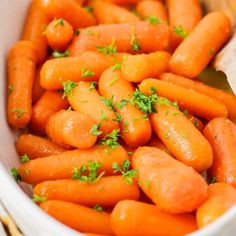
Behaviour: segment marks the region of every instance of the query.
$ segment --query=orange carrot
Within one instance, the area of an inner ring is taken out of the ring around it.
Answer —
[[[93,13],[95,17],[100,24],[110,24],[129,23],[135,23],[141,20],[138,17],[126,9],[111,3],[99,0],[96,0],[92,5],[93,9]]]
[[[40,0],[43,9],[50,19],[57,18],[62,18],[69,22],[73,27],[76,31],[79,28],[81,28],[94,25],[96,24],[96,21],[92,15],[82,7],[73,0]]]
[[[149,147],[140,147],[133,153],[132,160],[133,168],[139,171],[138,178],[141,188],[145,193],[159,208],[171,213],[180,213],[191,212],[199,207],[207,197],[207,185],[203,177],[190,167],[189,167],[174,159],[165,152],[157,148]]]
[[[174,156],[178,160],[200,172],[208,169],[212,165],[213,157],[212,149],[210,145],[206,139],[201,133],[189,120],[185,115],[176,108],[172,106],[168,105],[161,105],[157,107],[158,112],[151,115],[151,120],[153,129],[158,136]]]
[[[131,104],[129,103],[117,109],[118,112],[121,118],[121,122],[120,124],[121,130],[121,134],[123,139],[126,144],[132,147],[137,147],[146,143],[150,139],[151,135],[151,128],[150,123],[148,119],[144,119],[144,114]],[[118,70],[107,69],[100,78],[99,83],[99,91],[101,95],[109,99],[113,98],[114,105],[116,105],[123,100],[129,99],[134,90],[131,83],[122,78],[120,71]]]
[[[22,40],[26,40],[30,41],[34,44],[36,52],[37,58],[37,63],[41,63],[45,60],[47,53],[47,42],[46,38],[43,34],[44,30],[45,30],[49,20],[46,14],[42,11],[40,0],[33,0],[29,8],[22,35]]]
[[[88,116],[95,121],[98,125],[97,129],[99,133],[98,132],[99,137],[103,137],[108,134],[112,132],[114,129],[118,129],[119,125],[117,121],[117,116],[116,118],[115,112],[108,108],[103,102],[99,94],[94,87],[94,83],[88,84],[90,83],[80,81],[77,86],[77,87],[73,89],[71,96],[69,96],[69,102],[73,109]]]
[[[73,51],[76,51],[80,53],[88,50],[93,51],[102,50],[103,47],[107,48],[109,45],[116,49],[119,52],[133,52],[131,53],[139,52],[148,53],[153,52],[158,50],[162,50],[166,49],[169,45],[169,29],[167,24],[158,24],[154,25],[144,21],[141,21],[135,24],[115,24],[95,26],[82,30],[79,36],[73,43],[71,47]]]
[[[111,227],[115,234],[121,236],[135,235],[136,236],[151,236],[155,235],[168,236],[181,236],[187,234],[196,230],[197,229],[195,217],[187,214],[182,214],[176,215],[164,212],[159,209],[155,206],[148,204],[130,200],[126,200],[118,203],[115,207],[111,215]]]
[[[234,123],[227,119],[223,118],[215,118],[208,123],[205,127],[203,133],[210,143],[213,149],[214,157],[214,161],[211,170],[212,175],[216,178],[217,182],[223,182],[231,184],[236,188],[236,161],[235,157],[236,149],[236,127]]]
[[[81,232],[85,232],[89,231],[93,233],[103,234],[114,235],[110,227],[110,214],[103,212],[99,212],[93,209],[79,205],[63,201],[51,200],[52,201],[47,201],[40,204],[40,207],[46,212],[64,224],[72,228]]]
[[[161,2],[152,0],[145,0],[143,1],[139,1],[136,8],[137,12],[142,18],[152,22],[156,24],[158,24],[161,22],[167,22],[167,17],[168,19],[167,12],[167,11],[165,7]]]
[[[202,15],[200,3],[198,0],[167,0],[167,5],[169,13],[169,21],[171,29],[171,42],[170,42],[172,50],[175,50],[178,45],[183,41],[194,28],[202,18]]]
[[[112,163],[116,162],[120,166],[122,165],[123,161],[128,160],[128,155],[124,148],[119,146],[111,150],[104,146],[97,145],[89,149],[83,150],[74,150],[65,152],[50,156],[29,161],[23,164],[19,168],[19,172],[24,182],[32,184],[36,184],[45,181],[49,180],[64,179],[72,178],[73,174],[72,170],[88,163],[88,161],[96,161],[102,164],[101,168],[99,169],[101,174],[104,170],[106,175],[113,175]]]
[[[45,88],[51,90],[62,89],[62,83],[69,80],[70,81],[78,82],[79,81],[98,81],[99,78],[103,71],[116,63],[116,59],[121,56],[117,56],[111,57],[100,53],[94,52],[84,52],[81,56],[75,57],[70,57],[54,59],[47,61],[43,66],[41,72],[41,85]]]
[[[202,117],[206,119],[211,119],[215,117],[227,117],[228,112],[226,106],[218,100],[215,99],[206,95],[193,90],[185,88],[167,81],[162,81],[155,79],[147,79],[142,82],[139,86],[140,91],[145,94],[151,93],[151,86],[157,89],[159,95],[167,98],[173,101],[178,101],[179,106],[190,111],[195,115]]]
[[[138,0],[108,0],[106,1],[111,2],[115,4],[121,5],[125,5],[134,4],[138,2]]]
[[[227,41],[231,35],[231,24],[229,18],[221,12],[213,12],[206,15],[198,24],[194,29],[194,30],[184,41],[177,49],[172,56],[169,64],[169,68],[172,73],[174,73],[191,78],[195,77],[201,72],[202,72],[207,65],[215,55],[218,51]]]
[[[36,69],[36,73],[33,86],[32,91],[32,102],[34,103],[38,101],[41,96],[42,96],[45,91],[44,87],[43,89],[40,83],[40,74],[41,66],[40,66]]]
[[[155,147],[161,150],[166,152],[170,155],[171,155],[170,151],[169,151],[164,143],[154,134],[153,134],[151,138],[147,144],[147,146],[154,147]]]
[[[37,136],[29,134],[23,134],[17,139],[16,146],[17,151],[19,155],[23,155],[25,154],[31,159],[40,158],[38,157],[43,157],[56,154],[67,151],[67,149],[60,146],[47,139]]]
[[[206,201],[198,208],[196,214],[198,227],[201,228],[211,223],[226,212],[229,209],[234,205],[236,204],[236,191],[231,185],[224,183],[217,183],[209,185],[208,190],[208,197]]]
[[[62,109],[66,109],[70,106],[69,105],[66,99],[62,99],[62,94],[58,92],[52,91],[46,91],[34,105],[33,108],[32,115],[30,123],[30,128],[36,133],[41,134],[45,134],[45,130],[47,121],[51,116]]]
[[[167,71],[168,67],[168,64],[171,56],[168,52],[162,51],[159,51],[148,54],[131,55],[127,56],[121,66],[121,74],[123,78],[131,82],[140,82],[145,79],[151,77],[156,77],[161,73]]]
[[[50,117],[47,122],[46,127],[46,132],[50,139],[56,143],[62,146],[69,147],[75,147],[83,149],[86,149],[91,147],[95,144],[97,140],[97,136],[92,134],[91,130],[95,123],[90,117],[81,113],[75,111],[71,111],[61,110]]]
[[[35,73],[36,59],[36,55],[34,46],[31,42],[27,41],[19,41],[12,47],[8,55],[8,94],[7,115],[8,121],[11,126],[15,128],[23,128],[27,125],[30,120],[31,115],[32,111],[32,90]]]
[[[139,189],[137,183],[128,184],[123,176],[106,176],[108,177],[103,177],[94,183],[88,183],[82,182],[78,180],[59,180],[42,182],[34,187],[34,194],[41,196],[46,197],[47,200],[62,200],[71,202],[83,205],[92,207],[98,204],[104,207],[113,207],[117,203],[122,200],[128,199],[133,200],[138,200],[139,196]]]
[[[164,80],[189,89],[192,89],[203,94],[210,96],[220,101],[226,106],[228,110],[228,114],[229,118],[234,119],[236,119],[236,111],[235,106],[236,108],[236,96],[228,93],[222,90],[212,87],[209,86],[203,83],[193,80],[180,76],[170,73],[164,73],[159,76],[159,79]]]
[[[62,19],[56,19],[52,21],[51,21],[44,32],[47,38],[48,43],[49,45],[52,49],[61,51],[66,49],[68,46],[73,36],[73,29],[72,27],[66,20]]]

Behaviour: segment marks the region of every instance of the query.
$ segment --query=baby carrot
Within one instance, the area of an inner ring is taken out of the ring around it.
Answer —
[[[47,53],[47,41],[45,35],[43,35],[44,30],[45,30],[49,20],[47,16],[42,9],[41,6],[40,0],[35,0],[31,2],[25,23],[22,35],[22,40],[25,40],[30,41],[34,44],[36,52],[37,58],[37,64],[41,63],[45,60]]]
[[[170,155],[171,155],[170,151],[169,151],[164,143],[154,134],[153,134],[151,138],[147,144],[147,146],[154,147],[155,147],[161,150],[166,152]]]
[[[138,0],[108,0],[106,1],[111,2],[115,4],[121,5],[125,5],[134,4],[138,2]]]
[[[206,15],[198,24],[193,31],[184,41],[177,49],[172,56],[169,65],[170,72],[174,73],[191,78],[195,77],[201,72],[202,72],[209,62],[210,62],[217,52],[227,41],[231,35],[231,25],[230,21],[226,15],[222,12],[213,12]]]
[[[150,139],[152,130],[151,131],[151,126],[149,120],[145,118],[143,113],[132,104],[124,102],[126,104],[119,106],[119,102],[125,101],[129,99],[134,90],[131,83],[126,80],[122,78],[120,71],[118,70],[113,71],[112,69],[107,69],[101,76],[99,82],[99,91],[101,95],[108,99],[114,98],[112,100],[117,107],[117,111],[120,116],[120,120],[121,134],[123,139],[126,144],[132,147],[137,147],[146,143]]]
[[[231,184],[236,188],[236,160],[235,156],[236,152],[236,127],[234,123],[227,119],[223,118],[215,118],[208,123],[205,127],[203,133],[208,140],[211,145],[213,149],[214,157],[214,161],[211,170],[212,175],[216,178],[217,182],[223,182]]]
[[[144,19],[145,19],[154,24],[158,24],[162,22],[167,22],[168,17],[167,15],[167,11],[163,3],[153,0],[142,0],[144,1],[139,1],[136,7],[137,13]]]
[[[62,99],[62,94],[58,92],[54,91],[45,91],[45,92],[35,104],[34,103],[30,124],[30,128],[36,133],[41,134],[45,134],[45,130],[47,121],[52,115],[59,111],[63,109],[68,109],[69,105],[66,99]]]
[[[229,118],[234,119],[236,119],[236,108],[235,110],[236,104],[236,96],[228,93],[224,91],[207,85],[198,81],[193,80],[180,76],[170,73],[164,73],[159,76],[160,81],[161,80],[162,80],[173,83],[180,86],[190,89],[192,89],[196,91],[214,98],[220,101],[226,106],[228,110],[228,114]]]
[[[166,49],[169,45],[169,27],[165,24],[158,24],[154,25],[145,21],[141,21],[134,24],[119,24],[101,25],[92,27],[82,30],[80,34],[72,46],[72,50],[75,51],[82,52],[90,50],[91,51],[107,51],[107,47],[111,52],[111,48],[114,51],[122,52],[137,53],[137,52],[148,53],[153,52],[158,50],[162,50]]]
[[[67,151],[67,149],[60,146],[47,139],[37,136],[29,134],[23,134],[17,139],[16,146],[17,151],[19,155],[23,155],[25,154],[31,159],[40,158],[38,157],[43,157],[56,154]]]
[[[159,208],[171,213],[180,213],[191,212],[199,207],[202,202],[207,198],[207,185],[203,177],[190,167],[187,166],[171,157],[165,152],[157,148],[149,147],[139,147],[132,156],[132,162],[133,168],[139,172],[138,178],[141,188],[144,192]]]
[[[140,18],[132,13],[126,9],[116,5],[115,4],[99,0],[96,0],[92,5],[93,9],[93,13],[95,17],[100,24],[110,24],[129,23],[135,23],[141,20],[140,19]]]
[[[62,19],[56,19],[52,21],[51,21],[47,27],[44,33],[45,34],[49,45],[52,49],[61,51],[65,50],[68,46],[73,36],[73,29],[72,27],[66,20]]]
[[[215,117],[227,117],[228,112],[226,106],[218,100],[215,99],[207,95],[203,94],[191,89],[185,88],[181,86],[166,81],[162,81],[155,79],[147,79],[142,82],[139,86],[140,91],[145,94],[151,93],[151,87],[156,88],[159,95],[167,98],[173,101],[178,101],[179,106],[190,111],[195,115],[202,117],[206,119],[211,119]]]
[[[85,149],[92,147],[97,141],[97,137],[90,132],[95,123],[90,117],[81,113],[75,111],[71,111],[61,110],[50,117],[47,122],[46,127],[46,132],[50,139],[56,143],[62,146],[68,147],[74,147],[78,148]]]
[[[211,223],[226,212],[231,207],[236,204],[236,190],[231,185],[224,183],[217,183],[209,185],[208,190],[208,197],[204,203],[198,208],[196,214],[198,227],[201,228]]]
[[[200,3],[198,0],[167,0],[167,4],[169,15],[169,21],[171,29],[171,37],[170,46],[172,50],[175,50],[178,45],[183,41],[194,28],[202,18],[202,15]]]
[[[45,88],[51,90],[62,89],[62,83],[66,81],[72,81],[77,82],[82,80],[85,81],[98,81],[99,78],[103,71],[116,63],[116,55],[114,58],[104,54],[96,52],[86,52],[81,55],[77,57],[71,57],[61,58],[49,60],[43,65],[41,72],[41,85]]]
[[[170,151],[176,159],[192,167],[196,170],[200,172],[208,169],[212,165],[213,157],[212,149],[210,145],[206,139],[196,127],[189,120],[185,115],[176,108],[170,105],[159,105],[157,108],[158,112],[151,115],[151,120],[153,129],[158,136]]]
[[[72,228],[81,232],[86,232],[88,231],[94,233],[103,234],[114,235],[110,227],[110,216],[108,213],[102,212],[97,211],[91,208],[71,203],[65,201],[53,200],[44,202],[39,205],[43,210],[64,224]]]
[[[58,18],[62,18],[69,22],[73,27],[76,31],[79,27],[80,28],[91,26],[96,24],[96,21],[92,15],[92,14],[78,4],[73,0],[40,0],[43,9],[50,19]]]
[[[77,85],[77,87],[73,89],[73,90],[70,97],[69,95],[69,102],[71,106],[74,110],[84,114],[88,116],[92,119],[97,123],[97,128],[95,131],[99,137],[103,137],[108,134],[112,132],[114,130],[119,128],[119,126],[115,112],[107,107],[102,100],[101,97],[97,91],[94,87],[94,83],[89,83],[80,81]]]
[[[34,194],[41,196],[46,197],[47,200],[62,200],[71,202],[83,205],[92,207],[98,204],[104,207],[113,207],[117,203],[122,200],[128,199],[133,200],[138,200],[139,196],[139,188],[136,182],[132,182],[132,184],[127,183],[123,176],[109,176],[100,178],[97,182],[93,183],[89,183],[83,182],[79,180],[59,180],[42,182],[34,187]]]
[[[34,103],[38,101],[40,97],[44,94],[45,90],[44,87],[43,89],[40,83],[40,74],[41,66],[39,66],[38,68],[37,66],[36,73],[33,86],[32,91],[32,102]]]
[[[135,201],[129,200],[125,200],[119,202],[115,207],[111,215],[111,227],[115,234],[121,236],[135,235],[136,236],[152,236],[156,235],[167,236],[180,236],[185,235],[194,231],[197,229],[195,217],[187,214],[172,214],[162,211],[153,205]]]
[[[24,182],[34,184],[49,180],[66,179],[73,177],[73,168],[79,168],[80,166],[88,164],[88,161],[96,161],[102,165],[100,169],[99,168],[99,173],[105,172],[106,175],[113,175],[113,171],[112,166],[115,161],[120,167],[124,161],[129,159],[128,154],[122,146],[118,146],[113,149],[109,150],[106,146],[96,145],[91,148],[84,150],[74,150],[65,152],[50,156],[29,161],[23,164],[19,168],[19,172]]]
[[[35,75],[36,59],[36,55],[34,46],[31,42],[27,41],[18,41],[10,50],[8,56],[8,92],[7,117],[10,125],[15,128],[23,128],[27,125],[30,120],[32,111],[32,91],[33,83]]]
[[[130,55],[126,57],[121,66],[121,74],[123,78],[131,82],[140,82],[145,79],[151,77],[157,77],[157,75],[168,70],[168,64],[171,56],[168,52],[162,51],[158,51],[148,54]]]

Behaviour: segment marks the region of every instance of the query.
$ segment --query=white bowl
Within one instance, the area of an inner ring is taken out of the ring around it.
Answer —
[[[15,182],[9,173],[9,169],[14,166],[18,166],[19,162],[14,146],[16,134],[8,126],[5,115],[6,97],[6,54],[13,43],[19,40],[25,16],[27,12],[27,8],[31,0],[0,0],[0,79],[0,125],[1,129],[0,144],[0,198],[2,202],[11,214],[22,231],[27,236],[77,236],[81,234],[63,225],[46,214],[36,205],[29,198]],[[213,223],[205,228],[190,235],[192,236],[231,236],[236,235],[236,207],[233,208]],[[28,186],[22,184],[22,188],[24,188],[25,192],[30,192]]]

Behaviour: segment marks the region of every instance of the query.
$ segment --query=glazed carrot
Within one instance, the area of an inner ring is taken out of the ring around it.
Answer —
[[[167,24],[158,24],[154,25],[144,21],[141,21],[132,25],[130,24],[117,24],[103,25],[91,27],[81,31],[81,32],[77,39],[73,43],[71,47],[73,51],[76,51],[80,53],[88,50],[93,51],[97,51],[99,47],[106,47],[112,45],[116,48],[118,52],[129,52],[134,53],[138,52],[147,53],[153,52],[158,50],[162,50],[166,49],[169,45],[169,29]]]
[[[153,205],[135,201],[129,200],[124,201],[120,201],[115,207],[111,215],[111,227],[115,234],[121,236],[133,235],[138,236],[151,236],[155,235],[168,236],[181,236],[187,234],[196,230],[197,229],[195,217],[187,214],[182,214],[176,215],[164,212],[159,209]]]
[[[52,49],[61,51],[65,50],[68,46],[73,36],[73,29],[72,27],[66,20],[62,19],[56,19],[52,21],[51,21],[47,27],[44,33],[45,34],[49,45]]]
[[[98,125],[98,131],[103,133],[99,134],[98,134],[100,138],[110,133],[115,129],[119,129],[119,125],[117,121],[116,122],[117,118],[114,111],[108,108],[104,103],[101,98],[101,97],[95,88],[93,88],[93,84],[92,84],[85,82],[80,81],[77,86],[77,87],[73,89],[71,96],[69,98],[69,102],[71,106],[74,110],[84,114],[88,116],[95,121]]]
[[[90,161],[96,161],[102,164],[100,171],[101,174],[104,170],[106,175],[113,175],[112,163],[116,162],[120,166],[122,165],[123,161],[128,160],[128,155],[124,148],[120,146],[110,150],[105,146],[96,145],[89,149],[83,150],[75,150],[69,151],[55,155],[50,156],[29,161],[23,164],[19,168],[19,172],[22,177],[22,181],[32,184],[36,184],[45,181],[50,180],[65,179],[72,178],[73,174],[72,172],[73,168],[78,168],[83,165],[85,165]]]
[[[171,56],[168,52],[162,51],[159,51],[148,54],[131,55],[127,56],[121,66],[121,74],[123,78],[131,82],[140,82],[145,79],[151,77],[156,77],[161,73],[167,71],[168,67],[168,64]]]
[[[79,27],[80,28],[91,26],[96,24],[96,21],[92,15],[92,14],[87,11],[73,0],[40,0],[43,9],[50,19],[58,18],[62,18],[69,22],[73,27],[76,31]]]
[[[161,22],[167,22],[168,17],[167,15],[167,11],[165,7],[161,2],[153,0],[145,0],[143,1],[139,1],[136,7],[137,13],[144,19],[146,19],[150,21],[152,20],[157,24]]]
[[[212,59],[218,51],[227,41],[231,35],[231,25],[230,21],[224,13],[220,12],[213,12],[206,15],[198,24],[193,31],[184,41],[177,49],[172,56],[169,65],[170,72],[174,73],[191,78],[196,77],[207,65]]]
[[[120,128],[121,126],[121,134],[123,139],[126,144],[132,147],[137,147],[146,143],[150,139],[152,130],[151,131],[151,126],[149,120],[144,118],[144,114],[131,104],[129,103],[117,109],[117,111],[121,117]],[[129,100],[131,95],[134,91],[134,89],[131,83],[122,78],[120,71],[118,70],[113,71],[112,69],[107,69],[101,76],[99,82],[99,91],[101,95],[109,99],[113,97],[114,106],[123,100]]]
[[[7,117],[10,125],[15,128],[23,128],[27,125],[30,120],[32,111],[32,90],[35,73],[36,59],[36,55],[34,46],[31,42],[27,41],[18,41],[10,50],[8,56],[8,91]]]
[[[169,21],[171,29],[171,40],[170,42],[172,50],[175,50],[176,48],[183,40],[191,32],[201,19],[202,15],[200,3],[198,0],[167,0],[167,4],[169,15]]]
[[[220,101],[226,106],[228,110],[228,114],[229,118],[234,119],[236,119],[236,108],[235,110],[236,104],[236,96],[228,93],[224,91],[207,85],[198,81],[193,80],[180,76],[170,73],[164,73],[159,76],[159,80],[164,80],[178,85],[189,89],[192,89],[203,94],[210,96]]]
[[[176,108],[172,106],[162,105],[157,107],[158,112],[151,115],[151,120],[153,129],[158,136],[170,151],[176,159],[192,167],[196,170],[200,172],[208,169],[212,165],[213,157],[212,149],[210,145],[206,139],[201,133],[189,120],[185,115]]]
[[[180,213],[191,212],[199,207],[207,197],[207,185],[203,177],[190,167],[187,166],[171,157],[165,152],[157,148],[149,147],[139,147],[134,153],[132,157],[132,164],[134,169],[138,170],[138,178],[141,188],[144,192],[159,208],[171,213]]]
[[[116,59],[120,57],[119,55],[112,57],[96,52],[84,52],[81,56],[75,57],[70,57],[54,59],[47,61],[43,66],[41,72],[41,85],[45,88],[51,90],[62,89],[62,83],[69,80],[74,82],[83,81],[98,81],[99,78],[103,71],[116,63]]]
[[[234,123],[227,119],[223,118],[215,118],[208,123],[205,127],[203,132],[206,138],[207,138],[213,149],[214,157],[214,161],[211,170],[212,175],[216,178],[217,182],[223,182],[231,184],[236,188],[236,161],[235,157],[236,151],[236,127]]]
[[[84,4],[85,0],[74,0],[77,4],[82,5]]]
[[[31,159],[40,158],[38,157],[43,157],[56,154],[67,151],[67,149],[60,146],[47,139],[37,136],[29,134],[22,134],[17,140],[16,145],[16,149],[19,155],[23,155],[25,154]]]
[[[37,56],[37,62],[38,64],[43,62],[44,61],[47,54],[47,42],[46,38],[43,34],[44,30],[45,30],[49,20],[45,13],[44,12],[41,7],[40,0],[33,0],[29,8],[22,35],[22,40],[26,40],[30,41],[34,44]]]
[[[164,143],[154,134],[153,134],[151,138],[147,144],[147,146],[154,147],[155,147],[161,150],[166,152],[171,155],[170,151],[169,151]]]
[[[103,212],[99,212],[93,209],[79,205],[71,203],[65,201],[51,200],[52,201],[47,201],[40,204],[40,207],[46,212],[64,224],[72,228],[81,232],[85,232],[89,231],[93,233],[103,234],[114,235],[110,227],[110,214]]]
[[[51,116],[62,109],[66,109],[70,106],[69,105],[66,99],[62,99],[62,94],[58,92],[54,91],[46,91],[34,105],[33,108],[32,115],[30,123],[30,128],[36,133],[41,134],[45,134],[45,130],[47,121]]]
[[[40,97],[44,94],[45,90],[44,87],[43,89],[40,83],[40,74],[41,66],[40,66],[36,69],[36,73],[33,86],[32,91],[32,102],[34,103],[39,100]]]
[[[158,79],[147,79],[142,82],[139,86],[140,91],[145,94],[151,93],[151,86],[157,89],[159,95],[167,98],[173,101],[177,101],[180,107],[188,110],[194,114],[194,115],[202,117],[206,119],[211,119],[215,117],[227,117],[228,112],[226,106],[218,100],[215,99],[207,95],[198,92],[191,89],[188,89],[170,82],[157,80]]]
[[[100,24],[110,24],[129,23],[135,23],[140,21],[140,18],[132,13],[126,9],[111,3],[99,0],[95,0],[92,5],[93,9],[93,13],[95,17]]]
[[[47,122],[46,127],[46,132],[50,139],[56,143],[62,146],[76,147],[77,148],[86,149],[91,147],[95,144],[97,140],[97,136],[94,135],[90,132],[95,123],[90,117],[81,113],[75,111],[71,111],[61,110],[50,117]]]
[[[115,4],[121,5],[125,5],[134,4],[138,2],[138,0],[108,0],[106,1],[111,2]]]
[[[71,202],[83,205],[92,207],[98,204],[104,207],[113,207],[117,203],[122,200],[128,199],[133,200],[138,200],[139,196],[139,189],[137,183],[128,184],[123,176],[107,176],[100,179],[95,183],[88,183],[82,182],[78,180],[59,180],[42,182],[34,187],[34,193],[37,195],[46,197],[47,200],[62,200]]]
[[[208,190],[208,197],[206,201],[198,208],[196,214],[198,227],[201,228],[211,223],[215,220],[222,215],[234,205],[236,204],[236,191],[231,185],[224,183],[217,183],[209,185]]]

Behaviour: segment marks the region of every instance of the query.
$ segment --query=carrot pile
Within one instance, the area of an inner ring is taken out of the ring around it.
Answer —
[[[16,129],[27,127],[26,131],[17,138],[16,147],[21,163],[18,168],[13,167],[11,171],[16,180],[31,184],[33,189],[32,199],[46,212],[68,226],[88,235],[147,236],[181,236],[192,232],[213,222],[236,203],[236,124],[236,99],[234,95],[199,82],[197,78],[231,36],[231,25],[229,19],[221,12],[212,12],[203,17],[198,0],[168,0],[164,1],[144,0],[92,0],[88,1],[74,0],[34,0],[30,6],[20,41],[14,44],[8,55],[8,92],[7,115],[9,125]]]

